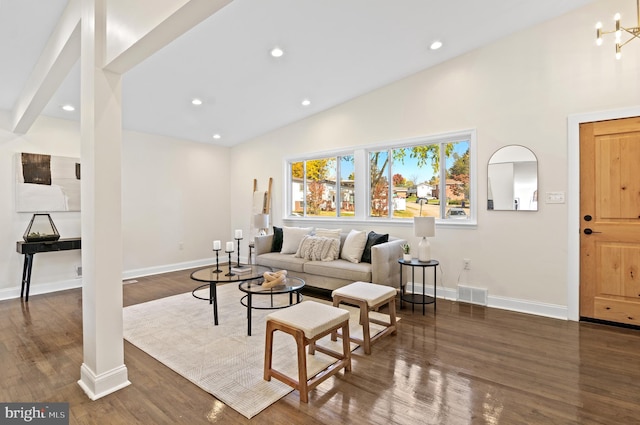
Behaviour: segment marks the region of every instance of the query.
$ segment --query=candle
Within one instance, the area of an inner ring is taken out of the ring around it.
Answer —
[[[234,250],[234,245],[233,241],[229,241],[231,242],[226,242],[226,252],[233,252]]]
[[[213,241],[213,249],[216,250],[220,250],[221,248],[221,242],[220,240],[217,240]]]
[[[241,229],[237,229],[236,231],[235,229],[235,239],[242,239],[242,231]]]

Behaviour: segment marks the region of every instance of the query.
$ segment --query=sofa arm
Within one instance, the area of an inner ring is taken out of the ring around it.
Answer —
[[[403,239],[395,239],[388,242],[372,246],[371,251],[372,279],[373,283],[399,288],[400,284],[400,265],[397,260],[402,257],[402,247],[407,241]]]
[[[269,235],[256,236],[254,242],[255,255],[257,256],[266,253],[270,252],[272,244],[273,234],[267,234]]]

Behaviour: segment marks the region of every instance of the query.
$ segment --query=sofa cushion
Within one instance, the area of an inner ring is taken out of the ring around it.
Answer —
[[[340,259],[328,262],[316,261],[307,261],[303,266],[305,273],[330,277],[334,278],[345,279],[351,281],[363,281],[370,282],[372,278],[371,270],[372,268],[371,264],[367,263],[355,263],[345,260]]]
[[[347,236],[345,240],[342,248],[340,257],[353,263],[359,263],[361,259],[367,240],[367,236],[366,231],[351,230]]]
[[[308,260],[331,261],[338,258],[340,241],[335,238],[330,238],[317,236],[305,235],[302,240],[294,257],[302,258]]]
[[[273,231],[274,231],[273,235],[271,248],[271,252],[280,252],[282,248],[283,238],[283,232],[282,228],[274,226],[273,227]]]
[[[388,242],[389,236],[388,234],[378,234],[372,231],[368,235],[366,244],[361,258],[361,262],[371,263],[371,247],[381,243]]]
[[[329,238],[335,238],[339,240],[340,240],[340,236],[342,231],[342,229],[332,229],[316,228],[314,232],[315,236],[319,236]]]
[[[283,226],[283,239],[282,248],[280,252],[282,254],[295,254],[297,251],[301,241],[304,236],[310,233],[314,229],[311,227],[291,227]]]
[[[303,265],[308,261],[301,258],[297,258],[291,255],[276,253],[265,253],[257,257],[257,264],[275,269],[281,270],[281,269],[299,272],[303,272]]]

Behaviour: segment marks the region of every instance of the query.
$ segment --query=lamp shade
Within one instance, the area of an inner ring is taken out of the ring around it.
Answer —
[[[420,237],[431,237],[435,236],[435,217],[414,217],[414,228],[415,236]]]
[[[254,224],[256,228],[261,229],[267,229],[269,226],[269,214],[256,214],[254,217]]]

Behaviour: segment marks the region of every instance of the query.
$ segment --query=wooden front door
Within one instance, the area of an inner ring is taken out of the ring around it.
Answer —
[[[590,318],[640,326],[640,117],[580,124],[580,314],[581,318]]]

